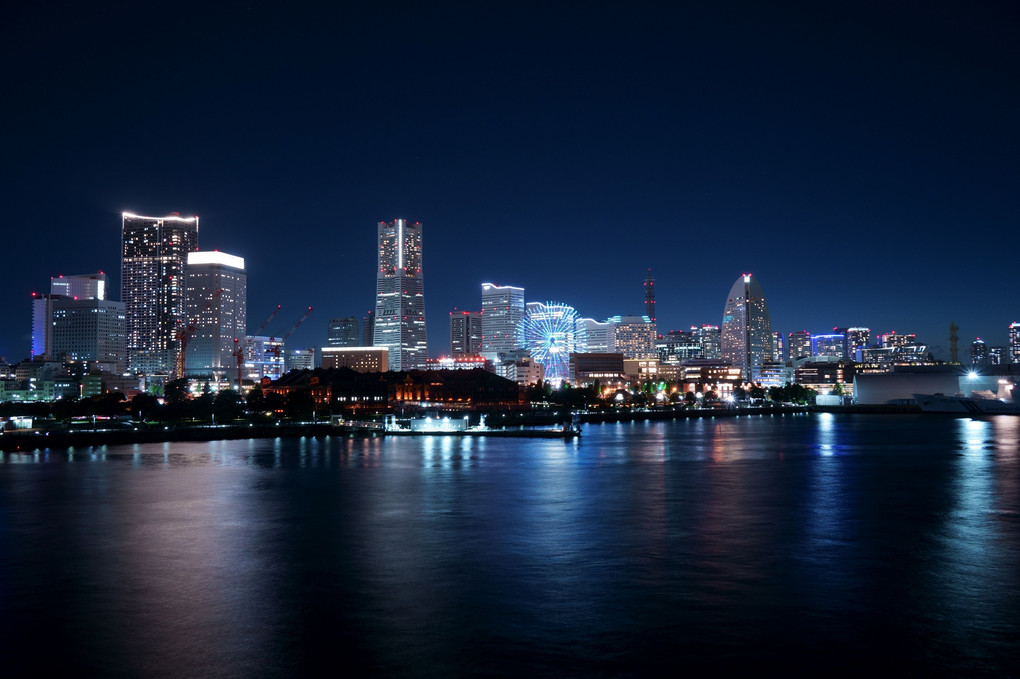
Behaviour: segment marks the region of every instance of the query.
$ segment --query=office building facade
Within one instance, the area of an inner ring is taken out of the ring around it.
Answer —
[[[721,332],[719,326],[707,324],[703,324],[700,326],[691,326],[691,331],[697,338],[702,348],[703,359],[716,360],[721,359]]]
[[[424,368],[427,357],[427,344],[422,272],[422,225],[397,218],[392,222],[378,222],[378,260],[375,319],[373,346],[387,348],[389,352],[389,366],[392,371],[403,371]]]
[[[454,310],[450,314],[450,356],[472,356],[480,353],[482,345],[482,313],[478,312]]]
[[[198,217],[187,218],[176,215],[161,217],[148,217],[125,213],[122,217],[122,259],[121,282],[126,315],[128,368],[130,372],[155,376],[167,376],[175,366],[179,348],[175,335],[179,326],[187,323],[185,304],[188,253],[198,250]]]
[[[610,319],[615,325],[615,337],[616,351],[623,354],[626,359],[652,359],[657,358],[656,343],[657,337],[656,324],[646,315],[640,316],[615,316]]]
[[[745,380],[756,381],[759,376],[762,364],[770,361],[772,354],[772,332],[767,303],[760,283],[750,274],[743,274],[732,286],[725,305],[721,327],[721,353],[723,359],[731,362],[733,366],[740,368]]]
[[[359,332],[359,322],[357,316],[348,316],[350,317],[333,318],[329,319],[327,326],[327,340],[326,345],[332,347],[361,346],[361,338]]]
[[[328,369],[349,368],[357,372],[385,372],[389,370],[389,350],[384,347],[322,347],[321,368]]]
[[[126,368],[126,320],[124,303],[98,299],[73,299],[61,296],[53,296],[49,356],[54,359],[90,364],[103,372],[122,373]]]
[[[602,322],[589,318],[585,318],[580,321],[585,325],[588,339],[588,353],[616,353],[616,324],[609,320]]]
[[[493,360],[498,354],[510,352],[517,347],[517,326],[525,312],[524,288],[512,286],[502,286],[490,283],[482,283],[481,290],[482,331],[481,354]]]
[[[188,267],[186,309],[188,323],[194,322],[194,334],[187,340],[186,361],[186,375],[221,375],[230,370],[236,370],[235,341],[246,337],[246,274],[244,258],[217,251],[196,251],[188,253],[187,262]]]
[[[61,295],[70,299],[89,300],[106,300],[106,274],[102,272],[92,274],[89,274],[51,277],[50,293]]]

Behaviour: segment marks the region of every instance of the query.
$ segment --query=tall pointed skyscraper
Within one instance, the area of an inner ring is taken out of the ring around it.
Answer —
[[[424,368],[427,357],[427,347],[422,272],[422,226],[419,222],[409,223],[402,219],[397,219],[392,222],[378,222],[378,251],[377,292],[373,346],[389,348],[389,370],[400,371]]]
[[[762,364],[770,360],[772,353],[772,332],[768,308],[761,285],[749,274],[743,274],[732,286],[725,305],[722,324],[720,341],[722,359],[731,361],[733,365],[742,368],[745,380],[758,381]]]
[[[649,267],[644,283],[645,301],[645,315],[648,316],[652,323],[656,323],[656,317],[655,280]]]
[[[178,347],[175,335],[179,325],[188,323],[185,314],[187,254],[198,249],[198,217],[186,218],[176,214],[164,217],[147,217],[124,213],[122,217],[122,294],[126,315],[128,371],[136,373],[157,376],[167,376],[176,364]]]

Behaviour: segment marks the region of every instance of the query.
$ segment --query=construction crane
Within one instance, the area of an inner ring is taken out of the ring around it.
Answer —
[[[258,328],[255,332],[251,333],[252,336],[256,336],[277,316],[281,309],[283,305],[278,305],[275,309],[263,322]]]
[[[238,394],[241,394],[241,369],[245,367],[245,351],[241,344],[241,340],[234,336],[234,353],[230,355],[238,360]],[[279,311],[279,307],[276,307],[276,311]],[[274,310],[273,314],[275,317],[276,313]]]
[[[197,331],[201,314],[210,309],[214,302],[216,302],[222,293],[224,289],[218,289],[209,301],[203,308],[188,324],[178,327],[175,333],[175,339],[177,343],[178,351],[175,369],[174,379],[180,379],[185,376],[186,360],[186,353],[188,344]]]
[[[307,310],[287,331],[280,339],[280,343],[272,346],[267,351],[273,353],[275,358],[279,359],[281,347],[286,340],[311,314],[313,310],[313,307],[309,306]],[[271,337],[269,342],[274,342],[275,338]]]

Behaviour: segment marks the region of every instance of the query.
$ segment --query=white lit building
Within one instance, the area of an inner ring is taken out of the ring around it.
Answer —
[[[482,327],[481,354],[491,360],[496,360],[499,353],[509,352],[518,347],[517,340],[517,325],[525,313],[524,288],[511,286],[502,286],[484,282],[481,287]]]
[[[610,320],[602,322],[589,318],[584,318],[580,321],[585,325],[588,339],[587,353],[616,353],[616,324]]]
[[[194,325],[194,333],[187,342],[186,376],[206,375],[220,376],[229,371],[236,370],[235,342],[246,336],[246,274],[244,258],[217,251],[196,251],[188,253],[187,261],[188,271],[186,304],[188,323],[198,320]]]

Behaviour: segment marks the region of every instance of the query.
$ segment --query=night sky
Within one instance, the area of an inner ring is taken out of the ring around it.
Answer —
[[[754,272],[765,290],[775,330],[824,332],[839,325],[916,333],[947,360],[949,320],[960,324],[961,358],[974,336],[1005,345],[1007,325],[1020,319],[1016,289],[1020,174],[1020,23],[1016,3],[697,3],[673,10],[642,3],[474,3],[433,7],[371,2],[334,10],[269,2],[219,3],[216,9],[150,2],[118,7],[105,3],[28,4],[0,15],[0,71],[3,85],[0,166],[4,247],[0,354],[12,362],[29,355],[31,291],[47,291],[50,276],[106,270],[119,298],[120,213],[200,215],[200,248],[223,250],[246,258],[251,331],[280,303],[284,309],[265,334],[280,334],[311,305],[316,312],[291,338],[290,347],[323,345],[329,317],[365,314],[374,304],[376,222],[400,217],[423,223],[425,296],[431,356],[448,351],[448,311],[479,308],[482,281],[524,286],[528,301],[561,301],[594,318],[643,312],[643,279],[650,266],[657,280],[659,332],[720,321],[726,294],[741,272]]]

